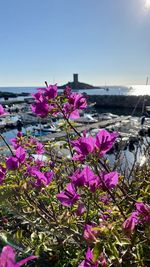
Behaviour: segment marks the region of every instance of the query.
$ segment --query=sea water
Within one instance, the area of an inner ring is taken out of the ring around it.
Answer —
[[[150,85],[132,85],[130,86],[109,86],[106,88],[104,87],[92,89],[75,90],[81,93],[85,93],[89,95],[150,95]],[[0,91],[3,92],[22,93],[27,93],[31,94],[36,92],[38,87],[0,87]],[[62,92],[61,88],[57,91]]]

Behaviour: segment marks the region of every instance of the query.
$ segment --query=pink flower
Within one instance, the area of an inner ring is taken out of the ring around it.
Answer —
[[[118,135],[117,133],[110,133],[105,130],[101,130],[96,136],[96,138],[92,137],[93,136],[86,137],[85,133],[84,136],[79,138],[76,140],[71,142],[72,146],[73,146],[76,153],[73,157],[74,160],[78,160],[82,161],[91,153],[95,153],[96,151],[99,156],[103,156],[106,152],[110,150]]]
[[[142,202],[138,202],[135,204],[136,210],[137,211],[132,212],[132,213],[128,219],[123,223],[123,227],[126,231],[127,233],[131,234],[134,230],[136,225],[140,224],[144,224],[145,223],[150,222],[150,206],[146,204],[145,204]]]
[[[84,186],[85,185],[85,181],[82,175],[82,171],[79,169],[78,169],[69,177],[74,185],[77,186]]]
[[[39,91],[37,93],[33,94],[32,95],[36,101],[37,102],[41,103],[42,102],[44,101],[44,96],[42,90],[38,89]]]
[[[86,224],[84,228],[84,232],[83,237],[84,237],[86,241],[96,241],[96,237],[97,231],[96,231],[92,229],[94,226],[93,224]]]
[[[28,173],[32,176],[36,178],[36,181],[35,182],[31,182],[34,186],[39,187],[43,186],[41,185],[48,186],[50,184],[54,175],[54,173],[52,171],[43,173],[40,171],[34,166],[33,167],[29,168],[31,167],[28,168]]]
[[[110,199],[108,195],[106,194],[104,195],[102,195],[99,199],[100,202],[103,202],[106,206],[110,201]]]
[[[31,105],[31,110],[38,116],[42,118],[47,117],[47,116],[49,112],[49,106],[48,101],[45,96],[44,93],[44,91],[47,89],[42,88],[44,89],[40,89],[39,87],[39,91],[37,93],[33,94],[34,97],[36,102],[35,103]]]
[[[99,266],[98,261],[94,262],[94,260],[93,253],[90,249],[89,247],[86,253],[85,260],[80,263],[78,267],[98,267]]]
[[[90,136],[91,137],[80,137],[76,140],[71,142],[72,146],[73,146],[76,153],[73,157],[74,160],[81,160],[81,161],[85,159],[85,157],[94,151],[95,143],[95,138]]]
[[[88,184],[90,188],[91,192],[93,192],[93,193],[98,189],[100,184],[99,177],[95,175],[92,176],[92,174],[90,180],[89,178],[89,183]]]
[[[100,187],[104,190],[111,189],[115,187],[118,183],[118,173],[114,171],[114,172],[107,173],[103,172],[100,173]]]
[[[82,94],[76,93],[71,93],[68,98],[69,105],[70,104],[75,108],[73,109],[78,109],[82,110],[86,108],[87,107],[87,103],[85,98]]]
[[[78,110],[74,108],[75,107],[69,104],[70,103],[65,103],[63,107],[63,111],[64,113],[67,118],[76,119],[80,117],[79,112]]]
[[[92,182],[92,181],[96,179],[96,175],[94,174],[92,170],[89,166],[84,166],[86,167],[82,170],[81,175],[82,179],[84,180],[84,184],[88,186],[91,186]]]
[[[107,265],[107,263],[106,258],[105,258],[103,253],[101,253],[99,260],[100,258],[100,262],[102,267],[106,267]]]
[[[64,95],[69,96],[71,93],[71,88],[68,86],[66,86],[64,90]]]
[[[113,210],[109,209],[104,212],[103,211],[99,212],[100,220],[104,220],[107,221],[109,219],[110,215],[112,212],[112,211]]]
[[[44,153],[44,147],[42,143],[38,142],[36,143],[35,152],[40,155]]]
[[[93,179],[95,176],[93,172],[89,166],[85,166],[85,168],[83,170],[77,169],[70,178],[75,186],[82,186],[87,185],[87,186],[89,185],[89,181]]]
[[[2,105],[0,105],[0,116],[5,114],[5,113],[4,109]]]
[[[63,111],[66,117],[69,118],[75,119],[79,118],[79,110],[85,109],[87,106],[86,100],[82,94],[76,93],[71,93],[69,89],[71,88],[66,88],[66,92],[65,90],[64,92],[68,98],[68,102],[63,105]]]
[[[26,158],[26,153],[25,149],[20,146],[16,149],[16,150],[15,154],[19,162],[20,163],[24,163]]]
[[[17,149],[20,145],[22,138],[23,137],[22,132],[18,132],[16,138],[12,138],[11,141],[12,146],[13,144],[14,149]]]
[[[136,206],[136,210],[138,214],[139,218],[139,222],[143,224],[143,223],[148,222],[150,222],[150,206],[146,204],[145,204],[142,202],[138,202],[134,205]]]
[[[134,231],[136,224],[137,226],[138,220],[138,216],[137,212],[133,212],[128,219],[125,219],[127,220],[123,223],[123,227],[125,231],[129,234],[130,234]]]
[[[27,165],[27,173],[26,174],[30,176],[34,176],[34,174],[37,170],[38,172],[38,170],[37,166],[33,166]]]
[[[14,170],[18,168],[19,166],[19,162],[17,158],[13,156],[9,157],[6,161],[6,166],[8,170]]]
[[[71,184],[71,183],[67,185],[66,189],[62,192],[58,194],[57,195],[58,200],[62,203],[62,205],[70,207],[71,206],[78,200],[79,200],[80,196],[77,193],[73,184]]]
[[[41,102],[37,102],[31,105],[31,110],[38,116],[42,118],[47,117],[49,112],[49,106],[46,100],[45,100]]]
[[[58,87],[57,89],[57,84],[53,85],[49,85],[45,90],[45,95],[48,100],[52,99],[56,97],[58,93],[57,94]]]
[[[58,115],[59,111],[59,110],[56,104],[49,104],[49,112],[52,116],[56,117]]]
[[[91,188],[89,189],[93,192],[95,192],[97,188],[98,188],[100,183],[99,178],[100,177],[97,177],[89,166],[85,166],[83,170],[78,169],[74,172],[70,178],[71,179],[73,184],[76,186],[86,186]]]
[[[18,168],[19,166],[19,164],[21,164],[25,162],[26,157],[26,153],[25,149],[20,146],[16,149],[15,154],[15,156],[12,156],[7,159],[6,162],[7,169],[12,170],[14,170]]]
[[[98,134],[96,136],[96,147],[99,152],[99,156],[103,156],[108,151],[111,149],[115,141],[118,136],[118,134],[116,133],[109,133],[108,131],[104,130],[100,130]]]
[[[38,258],[35,256],[30,256],[18,262],[16,262],[15,257],[15,253],[14,249],[10,246],[5,246],[2,251],[0,257],[0,267],[19,267],[23,265],[29,261]]]
[[[6,168],[4,168],[1,164],[0,166],[0,186],[3,182],[5,177],[6,172]]]
[[[76,214],[77,216],[81,216],[85,213],[86,209],[84,204],[82,203],[81,202],[78,206],[77,211],[76,209]]]

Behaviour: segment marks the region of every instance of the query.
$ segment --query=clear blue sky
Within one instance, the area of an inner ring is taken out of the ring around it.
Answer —
[[[80,82],[82,81],[97,85],[106,84],[144,84],[146,77],[150,75],[150,9],[145,4],[146,0],[0,0],[0,86],[35,86],[42,85],[46,79],[50,83],[56,82],[59,84],[72,80],[72,73],[79,73]]]

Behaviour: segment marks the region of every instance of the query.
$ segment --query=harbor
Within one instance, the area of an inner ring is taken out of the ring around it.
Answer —
[[[134,154],[137,148],[143,145],[144,140],[150,140],[150,118],[146,117],[142,120],[142,117],[119,115],[114,114],[110,113],[97,113],[95,107],[95,102],[92,106],[92,103],[88,109],[80,114],[80,118],[75,120],[70,120],[70,124],[71,124],[75,127],[77,132],[81,135],[85,131],[89,134],[93,136],[97,134],[99,130],[104,129],[108,130],[110,132],[114,132],[114,131],[118,133],[118,137],[113,147],[109,153],[108,157],[113,161],[114,153],[121,151],[133,162],[134,158]],[[55,152],[57,152],[59,157],[64,157],[71,158],[69,149],[65,147],[67,138],[66,132],[63,130],[63,126],[64,122],[62,118],[53,118],[49,117],[42,119],[35,116],[30,110],[30,106],[26,104],[22,104],[17,107],[18,109],[16,113],[16,105],[12,108],[11,113],[8,113],[0,118],[0,130],[1,134],[6,141],[11,147],[11,139],[15,137],[18,131],[22,131],[23,135],[26,135],[35,137],[41,142],[45,145],[49,142],[54,143]],[[9,155],[10,151],[1,138],[0,143],[0,155]],[[69,133],[70,134],[75,137],[77,135],[72,128]],[[139,161],[142,154],[143,153],[139,153]]]
[[[112,88],[107,90],[103,89],[105,94],[91,95],[91,90],[94,94],[98,90],[102,93],[103,88],[97,89],[89,89],[82,92],[88,103],[88,105],[84,111],[80,111],[80,116],[78,119],[70,120],[70,125],[74,126],[70,130],[69,134],[76,137],[78,131],[79,136],[84,132],[93,136],[97,134],[99,130],[104,129],[108,130],[110,132],[118,132],[118,137],[113,147],[109,153],[109,159],[113,156],[114,152],[125,151],[125,155],[128,159],[131,158],[133,163],[133,155],[138,147],[146,140],[150,141],[150,118],[149,114],[150,100],[150,95],[127,95],[123,93],[118,95],[119,88]],[[65,147],[66,145],[67,135],[63,128],[64,122],[62,117],[58,115],[56,118],[49,116],[45,118],[38,118],[31,110],[31,105],[34,101],[32,94],[25,94],[22,92],[15,98],[1,99],[1,103],[5,108],[6,114],[0,117],[0,132],[7,142],[11,147],[11,139],[15,137],[18,131],[22,132],[24,136],[32,136],[36,138],[45,145],[50,142],[58,143],[54,150],[57,150],[58,154],[64,157],[71,158],[69,149]],[[4,143],[2,139],[0,142],[1,146],[0,153],[2,154],[6,153],[8,155],[10,152],[8,148]],[[109,90],[115,91],[115,94],[110,94]],[[129,87],[128,92],[131,92],[133,89]],[[59,89],[59,94],[63,91]],[[76,127],[76,132],[72,129]],[[125,91],[125,88],[121,89]],[[63,145],[61,144],[63,139]],[[141,154],[140,152],[139,159]]]
[[[149,236],[150,222],[150,64],[150,55],[149,51],[150,37],[149,31],[150,23],[150,0],[69,1],[59,1],[47,0],[43,1],[29,0],[23,1],[15,0],[13,1],[1,1],[1,29],[0,56],[1,60],[0,85],[0,267],[101,267],[150,267],[150,240]]]

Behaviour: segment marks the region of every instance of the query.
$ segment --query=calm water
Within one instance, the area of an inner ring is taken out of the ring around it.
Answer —
[[[87,89],[81,90],[78,91],[82,93],[84,92],[88,94],[89,95],[150,95],[150,85],[132,85],[130,86],[119,86],[121,87],[115,86],[117,87],[113,86],[108,87],[107,86],[108,90],[104,89],[93,89],[85,90]],[[0,91],[3,92],[7,92],[20,93],[24,92],[27,93],[31,93],[29,94],[36,92],[37,87],[0,87]],[[63,90],[59,90],[60,92]]]

